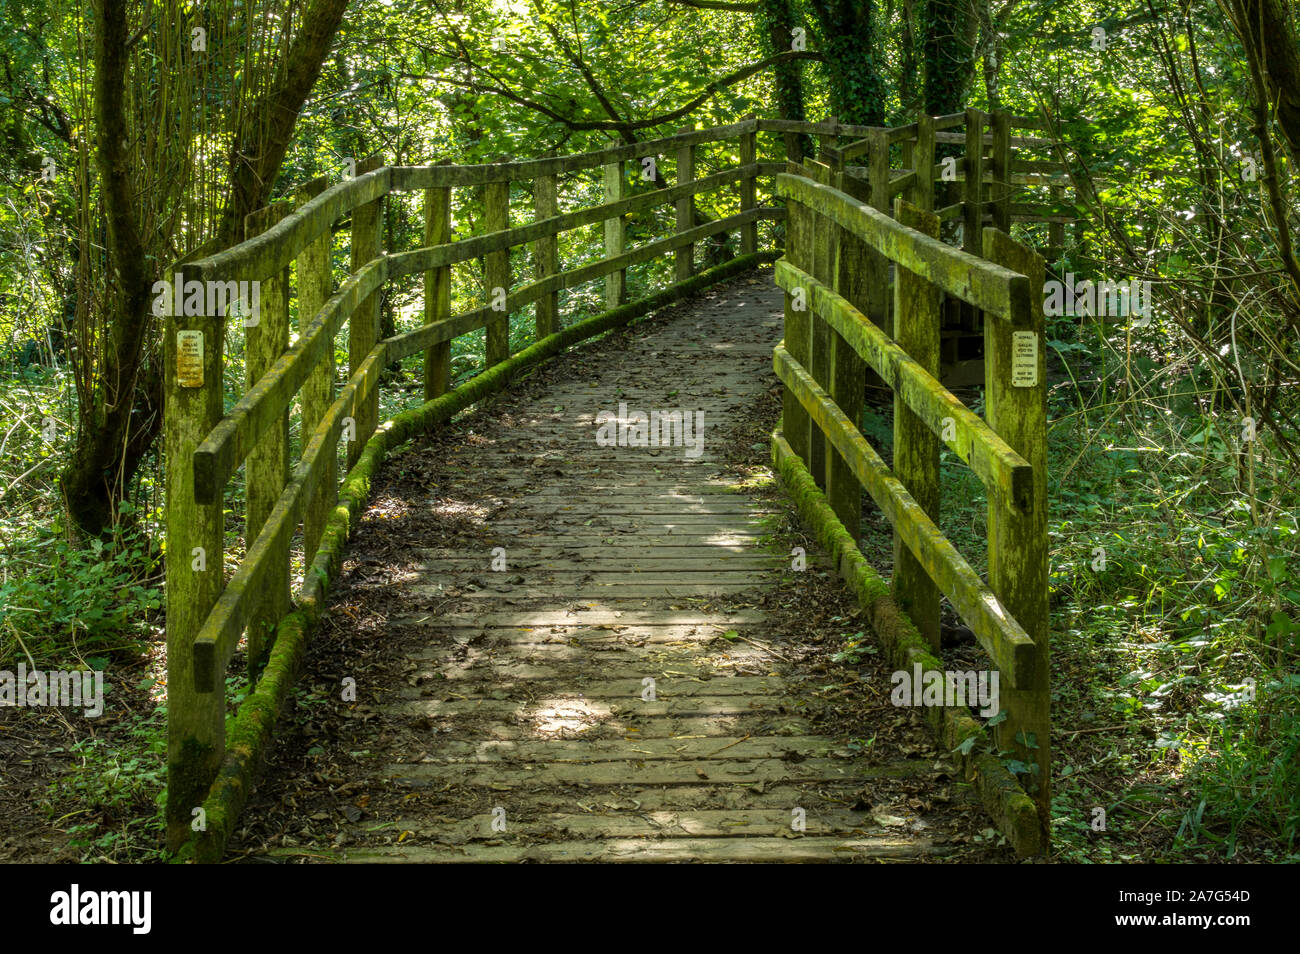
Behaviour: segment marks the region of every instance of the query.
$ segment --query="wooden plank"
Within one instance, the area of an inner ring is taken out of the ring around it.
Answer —
[[[839,411],[806,371],[792,362],[784,349],[778,346],[774,364],[778,376],[796,391],[823,432],[834,435],[838,447],[851,462],[860,481],[950,602],[1012,685],[1025,685],[1034,671],[1034,643],[965,560],[928,517],[848,419]]]
[[[310,334],[314,320],[324,307],[332,291],[331,246],[333,236],[327,231],[306,246],[295,262],[298,302],[298,333],[300,341]],[[335,356],[333,347],[326,347],[312,368],[301,388],[301,435],[313,434],[335,398]],[[337,460],[332,456],[324,465],[320,481],[306,506],[303,516],[303,541],[306,566],[310,565],[319,545],[328,514],[337,496]],[[299,209],[322,192],[327,186],[326,178],[321,177],[305,185],[297,192]],[[299,452],[306,452],[305,440]]]
[[[1018,149],[1053,148],[1056,144],[1049,140],[1027,137],[1012,137],[1010,143],[1012,147]],[[957,133],[937,132],[936,141],[940,143],[961,144],[967,144],[969,141],[966,133]],[[980,145],[992,145],[992,134],[984,134],[981,138]],[[966,118],[950,125],[963,125]]]
[[[168,703],[167,710],[167,766],[166,843],[176,851],[191,835],[192,810],[202,804],[224,757],[225,698],[193,678],[193,639],[223,590],[224,502],[197,503],[191,457],[198,444],[222,416],[224,319],[221,315],[168,316],[163,343],[165,408],[163,423],[166,505],[165,594]],[[177,341],[184,332],[187,364],[201,368],[200,386],[182,386]],[[201,280],[182,266],[184,280]],[[195,356],[196,343],[202,350]]]
[[[1051,251],[1050,257],[1052,261],[1056,261],[1064,251],[1064,223],[1057,221],[1052,221],[1049,225],[1049,247]],[[1053,205],[1060,205],[1063,199],[1063,189],[1059,186],[1054,186],[1049,191],[1049,196]]]
[[[688,735],[712,738],[742,734],[747,731],[767,731],[796,734],[813,730],[809,721],[772,710],[767,711],[756,709],[728,715],[665,715],[646,717],[640,715],[600,713],[597,721],[580,721],[592,715],[575,710],[557,715],[553,728],[547,722],[548,716],[543,712],[535,725],[515,712],[502,713],[499,719],[484,724],[481,713],[473,711],[439,715],[411,714],[412,702],[381,706],[388,718],[443,723],[455,736],[475,732],[494,739],[519,741],[550,737],[609,738],[626,734],[639,738],[670,738]],[[747,793],[746,802],[756,805],[768,803],[790,806],[790,795],[799,793],[795,786],[765,786],[762,794]],[[654,804],[673,805],[675,799],[658,797],[647,792],[637,799],[647,808]],[[505,721],[511,718],[520,718],[518,722]]]
[[[588,569],[582,564],[560,562],[551,568],[517,562],[509,565],[509,573],[491,573],[478,577],[482,582],[477,585],[486,590],[540,583],[566,583],[589,582],[595,585],[621,583],[670,584],[676,582],[695,584],[710,582],[737,583],[751,582],[755,584],[776,582],[769,572],[774,569],[773,560],[757,569],[748,567],[720,566],[716,560],[699,560],[692,565],[685,561],[668,561],[668,565],[649,565],[616,570]],[[452,568],[442,561],[419,563],[420,569],[448,571]],[[478,560],[470,569],[483,569],[486,561]],[[508,579],[523,577],[523,583],[510,584]],[[708,574],[708,580],[701,580],[697,574]],[[779,572],[781,564],[776,562],[775,567]],[[459,581],[450,585],[464,585]]]
[[[739,159],[742,167],[751,168],[756,165],[756,136],[754,130],[741,134],[739,144]],[[741,212],[757,208],[755,178],[750,174],[741,180],[739,190]],[[741,243],[741,254],[751,254],[757,251],[757,223],[751,223],[741,229],[740,235]],[[752,114],[745,119],[749,120],[754,118]]]
[[[319,858],[368,864],[445,864],[597,862],[686,863],[696,862],[717,863],[816,863],[915,859],[928,855],[942,855],[952,850],[915,836],[892,835],[818,838],[806,836],[795,838],[694,839],[690,838],[654,839],[609,839],[593,841],[566,841],[533,845],[435,846],[392,847],[322,852]]]
[[[807,758],[853,759],[858,757],[854,752],[824,736],[717,736],[697,739],[656,738],[590,739],[572,741],[535,739],[522,741],[441,739],[427,750],[427,757],[416,764],[444,765],[474,763],[540,763],[544,764],[589,763],[632,760],[702,762],[707,764],[722,761],[781,758],[792,752]]]
[[[934,210],[934,202],[935,125],[932,117],[922,114],[918,116],[916,144],[913,149],[913,168],[919,170],[907,197],[912,204],[926,211]]]
[[[894,473],[925,514],[938,526],[940,511],[940,441],[927,422],[910,408],[906,400],[894,399]],[[940,304],[938,290],[900,266],[895,276],[895,344],[910,356],[916,367],[936,381],[940,374]],[[937,587],[896,529],[894,534],[892,590],[900,609],[913,621],[920,635],[927,639],[937,656],[940,650],[940,595]],[[895,202],[895,218],[901,223],[937,239],[940,225],[937,217],[899,199]]]
[[[605,679],[603,673],[571,686],[565,686],[564,691],[575,693],[586,700],[606,700],[630,711],[635,711],[645,704],[643,678],[653,675],[656,679],[656,699],[670,699],[696,696],[709,697],[759,697],[783,693],[785,681],[777,676],[722,676],[714,678],[696,678],[685,676],[663,676],[653,671],[656,667],[647,666],[647,671],[635,676]],[[435,683],[400,689],[392,695],[398,698],[442,697],[500,699],[503,693],[508,697],[531,700],[538,687],[526,684],[531,680],[523,679],[511,686],[498,686],[495,682],[454,686]],[[537,683],[554,682],[554,675],[543,675],[531,681]]]
[[[435,187],[424,191],[424,245],[437,246],[450,241],[451,190],[446,187]],[[450,265],[425,270],[423,281],[424,322],[426,326],[435,325],[450,318],[450,292],[451,282]],[[428,401],[445,394],[450,386],[450,339],[430,345],[424,354],[424,398]]]
[[[1017,358],[1016,332],[1001,323],[985,322],[986,397],[988,422],[1033,467],[1033,505],[1017,512],[990,500],[988,527],[989,586],[1033,641],[1035,649],[1030,676],[1001,698],[1008,719],[997,727],[999,746],[1018,751],[1022,760],[1038,766],[1037,778],[1025,777],[1026,788],[1035,796],[1046,840],[1050,835],[1050,621],[1048,595],[1046,383],[1044,319],[1041,292],[1046,268],[1042,258],[995,229],[985,229],[983,237],[985,257],[1026,273],[1034,291],[1027,334],[1032,335],[1036,353],[1027,365],[1033,368],[1033,384],[1017,380],[1017,369],[1026,370],[1023,358]],[[1032,737],[1036,749],[1020,743]]]
[[[604,220],[604,246],[606,258],[618,258],[625,250],[625,231],[622,216],[615,216]],[[624,197],[624,167],[620,161],[604,166],[604,197],[606,205],[620,202]],[[607,309],[613,309],[625,303],[627,299],[626,270],[621,269],[610,272],[605,278],[605,305]]]
[[[552,174],[539,176],[534,181],[534,207],[536,220],[545,221],[554,218],[558,213],[556,176]],[[536,302],[535,325],[535,338],[540,340],[559,330],[558,291],[539,295]],[[534,249],[535,279],[541,281],[559,273],[557,236],[552,235],[537,238]]]
[[[382,195],[373,201],[360,205],[353,209],[351,236],[351,271],[354,275],[373,260],[381,256],[382,226]],[[364,298],[349,318],[349,376],[355,375],[379,340],[379,296],[377,291]],[[357,440],[348,445],[347,466],[354,466],[362,448],[372,435],[378,424],[378,391],[372,391],[363,403],[355,409],[355,431]],[[366,173],[379,164],[379,157],[375,156],[357,164],[358,175]]]
[[[800,364],[810,364],[811,302],[808,290],[799,291],[797,285],[784,286],[786,293],[784,304],[784,344]],[[812,224],[811,214],[802,203],[792,199],[788,204],[785,259],[795,264],[805,273],[813,267],[809,247]],[[810,419],[795,395],[787,389],[783,389],[782,427],[791,447],[806,464],[810,461],[811,447],[811,429]]]
[[[774,808],[695,810],[601,810],[589,813],[556,812],[507,822],[510,839],[553,839],[557,831],[569,838],[742,838],[765,836],[783,837],[791,830],[792,810],[786,805]],[[397,822],[392,829],[436,839],[443,844],[458,844],[470,841],[501,841],[503,835],[492,830],[490,813],[484,813],[468,818],[451,820],[432,828],[418,818]],[[810,807],[806,819],[806,837],[860,834],[882,830],[866,812],[854,812],[846,808]],[[789,794],[781,793],[781,798],[789,799]]]
[[[1012,189],[1010,167],[1011,148],[1010,143],[1010,117],[1007,112],[1000,110],[991,114],[990,121],[992,136],[992,145],[989,165],[991,174],[989,206],[994,227],[1010,233],[1011,195]]]
[[[1028,297],[1028,280],[1023,276],[971,254],[959,251],[897,223],[888,215],[855,201],[847,194],[804,178],[783,174],[777,177],[777,195],[799,201],[853,232],[891,261],[898,262],[943,290],[999,317],[1022,316]]]
[[[527,659],[509,647],[500,647],[492,653],[473,652],[465,661],[443,659],[435,668],[422,668],[410,673],[409,678],[425,682],[425,686],[401,689],[395,694],[400,698],[420,698],[431,694],[441,696],[446,693],[472,693],[488,678],[495,692],[547,692],[551,686],[562,684],[582,692],[588,684],[573,678],[574,661],[555,658]],[[690,657],[680,654],[667,655],[664,649],[658,650],[651,659],[645,652],[583,649],[580,664],[585,670],[598,666],[601,679],[626,680],[639,687],[644,678],[662,679],[689,676],[705,678],[729,671],[744,672],[765,671],[767,658],[757,648],[747,647],[749,655],[731,667],[720,665],[700,653]]]
[[[335,221],[349,211],[378,201],[390,191],[390,167],[385,167],[362,173],[371,163],[364,161],[357,166],[357,176],[327,189],[297,212],[258,236],[226,250],[199,260],[191,265],[193,280],[261,280],[289,265],[306,246],[330,230]]]
[[[532,768],[495,764],[442,765],[424,764],[390,766],[385,774],[389,778],[416,787],[453,783],[473,787],[551,787],[580,784],[594,788],[623,786],[698,785],[703,781],[713,785],[741,785],[818,782],[838,782],[851,777],[864,778],[889,777],[895,766],[857,766],[848,760],[813,758],[797,762],[774,759],[732,760],[719,762],[704,769],[694,763],[632,760],[583,764],[544,763]],[[931,767],[927,763],[916,768],[915,774],[924,776]]]
[[[245,465],[246,487],[245,539],[256,539],[287,482],[289,463],[289,415],[286,407],[266,429],[248,457]],[[290,277],[288,267],[262,281],[260,317],[256,324],[246,328],[245,351],[246,387],[252,388],[287,350],[289,339]],[[276,626],[290,608],[288,541],[285,546],[268,552],[264,586],[254,596],[255,604],[248,614],[246,655],[249,669],[254,678],[262,665]],[[246,235],[255,237],[291,213],[292,203],[280,202],[251,213],[246,220]]]
[[[696,597],[735,595],[750,592],[761,584],[753,581],[728,582],[687,583],[678,581],[673,583],[646,584],[616,583],[593,583],[516,585],[508,592],[497,590],[481,590],[457,593],[456,599],[478,601],[486,600],[519,599],[574,600],[588,598],[613,599],[676,599]],[[422,598],[445,597],[446,593],[440,586],[422,585],[411,588],[413,594]]]
[[[436,613],[417,613],[392,619],[395,625],[418,625],[422,623],[433,623],[439,625],[470,625],[485,629],[526,626],[541,627],[645,626],[719,626],[727,628],[761,623],[767,618],[761,611],[743,610],[726,613],[712,613],[697,609],[659,610],[650,611],[641,606],[631,610],[622,610],[605,605],[594,605],[603,602],[592,599],[572,610],[551,608],[519,609],[512,611],[488,611],[481,614]]]
[[[484,289],[486,300],[486,349],[485,370],[509,358],[509,317],[511,310],[508,294],[512,285],[512,279],[509,247],[487,253],[484,257]],[[484,201],[484,226],[489,233],[499,233],[509,228],[509,203],[510,181],[492,181],[485,186]]]
[[[677,164],[677,181],[679,185],[693,181],[695,177],[695,148],[689,141],[678,145],[676,158]],[[677,200],[675,204],[675,225],[678,235],[689,233],[695,224],[695,207],[693,196],[687,196]],[[680,282],[689,278],[694,274],[695,247],[692,242],[678,248],[675,254],[675,280]],[[691,131],[691,126],[681,128],[678,133],[687,133]]]
[[[976,108],[967,108],[966,114],[965,151],[962,166],[965,176],[963,202],[963,250],[973,256],[980,256],[982,247],[981,231],[984,211],[983,156],[983,128],[987,115]]]
[[[783,260],[777,263],[776,282],[783,288],[806,287],[812,308],[826,316],[827,320],[936,435],[952,434],[944,443],[979,476],[991,496],[1005,497],[1015,507],[1026,507],[1032,491],[1032,468],[978,416],[974,414],[862,313],[828,288]]]
[[[440,719],[470,716],[498,721],[520,718],[532,721],[538,732],[555,731],[604,722],[610,719],[615,708],[620,718],[649,720],[659,718],[725,718],[764,715],[770,718],[780,716],[785,703],[779,699],[752,699],[742,695],[706,695],[659,697],[654,702],[616,703],[609,700],[589,699],[575,694],[571,697],[550,696],[543,702],[537,703],[524,699],[494,698],[408,699],[391,710],[410,717]]]
[[[781,568],[789,565],[789,560],[784,555],[768,553],[756,548],[747,548],[740,552],[726,552],[714,547],[644,547],[634,538],[622,546],[554,548],[542,553],[535,549],[507,548],[507,568],[519,571],[544,568],[564,569],[575,565],[573,561],[591,561],[611,558],[627,564],[630,572],[642,569],[691,571],[702,567],[720,571],[737,567],[760,568]],[[481,555],[469,556],[463,551],[432,551],[421,548],[414,551],[418,556],[437,562],[428,564],[428,568],[486,568],[492,560]]]
[[[869,135],[872,130],[879,127],[840,123],[834,119],[817,122],[811,122],[796,120],[774,119],[763,118],[759,120],[759,131],[792,132],[819,136],[831,136],[837,134],[860,138]]]

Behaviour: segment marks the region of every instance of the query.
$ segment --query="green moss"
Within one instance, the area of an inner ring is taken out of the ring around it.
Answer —
[[[778,430],[772,435],[772,458],[776,469],[800,513],[824,548],[831,553],[837,570],[867,614],[873,631],[885,647],[892,665],[905,671],[920,663],[924,671],[943,671],[944,667],[909,618],[896,606],[888,586],[863,556],[856,543],[838,519],[805,466]],[[973,782],[984,806],[1015,851],[1022,856],[1038,855],[1045,847],[1041,822],[1034,804],[1002,762],[976,745],[967,746],[968,755],[957,750],[971,739],[986,739],[985,729],[964,710],[945,707],[927,707],[925,715],[940,742],[958,759],[964,777]]]
[[[328,516],[317,552],[305,576],[298,607],[278,623],[269,658],[256,686],[240,706],[228,736],[225,757],[203,803],[207,830],[194,832],[177,853],[174,860],[219,863],[279,715],[305,656],[306,642],[323,612],[330,584],[337,578],[346,544],[369,495],[373,479],[390,450],[448,420],[465,408],[508,385],[518,374],[581,341],[620,326],[715,283],[774,259],[780,253],[764,252],[736,258],[648,298],[595,316],[545,338],[479,375],[455,390],[400,414],[379,426],[340,485],[337,503]],[[183,751],[184,765],[205,765],[211,753]]]

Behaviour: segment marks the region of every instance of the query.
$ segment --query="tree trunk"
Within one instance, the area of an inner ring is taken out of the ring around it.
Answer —
[[[812,6],[818,20],[823,43],[823,53],[830,87],[832,112],[844,123],[867,125],[883,125],[886,117],[886,87],[876,63],[875,16],[875,0],[812,0]]]
[[[140,222],[154,220],[157,202],[150,192],[158,170],[141,165],[146,160],[131,146],[139,140],[139,103],[126,107],[130,54],[127,0],[95,0],[94,97],[95,157],[106,221],[104,275],[82,271],[81,298],[92,299],[90,283],[102,282],[105,290],[98,310],[79,306],[78,365],[79,427],[69,460],[61,474],[61,488],[70,519],[85,532],[98,535],[114,523],[119,503],[160,432],[163,411],[156,320],[152,313],[152,286],[179,241],[175,233],[142,236]],[[230,197],[215,230],[223,248],[241,239],[245,215],[266,204],[292,138],[298,115],[319,75],[349,0],[310,0],[275,79],[261,97],[243,110],[228,163]],[[168,139],[161,165],[182,165],[194,145],[184,137]]]
[[[765,58],[794,49],[794,28],[799,25],[789,0],[759,0],[756,11],[758,39]],[[805,120],[804,95],[801,64],[797,59],[778,63],[774,69],[774,85],[777,114],[781,119],[799,121]],[[786,133],[785,140],[788,159],[799,162],[813,151],[811,137],[804,134]]]

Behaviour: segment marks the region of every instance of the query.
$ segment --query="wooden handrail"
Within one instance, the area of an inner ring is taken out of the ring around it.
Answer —
[[[780,197],[799,202],[850,232],[892,261],[898,262],[945,291],[985,311],[1013,323],[1026,322],[1030,310],[1028,281],[1025,277],[993,263],[961,251],[901,225],[888,215],[861,203],[840,190],[786,173],[776,177],[776,191]]]
[[[1013,116],[969,110],[959,116],[918,119],[914,136],[900,138],[905,169],[890,168],[888,131],[873,131],[864,142],[822,149],[822,161],[792,165],[775,179],[775,193],[787,202],[787,249],[776,269],[776,281],[786,292],[785,342],[774,351],[774,368],[784,387],[782,425],[777,437],[786,454],[794,454],[821,489],[840,526],[856,541],[864,488],[895,528],[894,597],[931,647],[930,666],[939,659],[939,598],[945,595],[1008,681],[1002,722],[994,731],[998,748],[1017,751],[1021,762],[1034,768],[1021,779],[1037,803],[1046,844],[1050,804],[1049,684],[1047,590],[1045,345],[1042,308],[1043,260],[1007,238],[1008,223],[1027,213],[1045,216],[1056,210],[1010,202],[1015,173],[1011,158]],[[987,585],[938,529],[940,454],[944,447],[973,470],[988,491],[988,575]],[[939,380],[940,293],[968,302],[984,315],[986,418],[965,407]],[[933,191],[915,169],[931,169],[934,141],[963,143],[961,200],[934,212],[891,197],[899,191],[932,202]],[[860,429],[864,364],[894,392],[893,469],[872,449]],[[966,229],[960,249],[939,240],[941,220],[961,218]],[[858,176],[845,158],[864,154],[871,161]],[[965,125],[961,134],[934,133],[944,126]],[[892,283],[893,307],[879,293]],[[1002,229],[981,227],[986,216]]]
[[[643,314],[646,310],[736,272],[730,265],[693,275],[696,243],[719,233],[739,231],[745,266],[776,257],[757,250],[757,222],[784,218],[783,207],[758,204],[754,182],[784,170],[784,163],[759,162],[753,139],[763,124],[751,120],[578,155],[475,166],[376,167],[375,159],[359,166],[355,178],[327,187],[320,179],[303,188],[296,203],[281,203],[250,216],[249,239],[223,251],[197,253],[178,267],[185,282],[261,282],[275,297],[262,300],[263,325],[246,319],[250,352],[248,388],[228,413],[222,415],[223,315],[175,316],[168,326],[168,641],[170,708],[168,832],[172,845],[183,836],[195,797],[214,779],[224,751],[224,675],[243,635],[248,634],[250,675],[255,679],[262,656],[262,627],[293,615],[277,598],[288,580],[290,541],[300,524],[309,540],[301,598],[320,603],[326,582],[319,570],[336,558],[341,539],[323,520],[339,497],[333,466],[340,438],[347,442],[349,466],[364,464],[363,448],[379,430],[376,411],[381,370],[393,362],[425,351],[425,395],[434,406],[446,396],[449,342],[470,331],[487,328],[487,368],[457,392],[469,394],[501,387],[509,380],[495,370],[517,364],[507,346],[508,315],[531,302],[553,301],[557,291],[604,278],[612,311],[567,329],[539,308],[537,342],[528,352],[543,355]],[[606,226],[606,256],[564,271],[554,260],[529,283],[513,285],[508,257],[513,247],[551,242],[560,234],[602,221]],[[425,325],[377,340],[377,293],[389,283],[420,272],[426,277]],[[389,194],[425,190],[425,246],[407,252],[380,248],[380,205]],[[223,492],[238,467],[248,461],[248,499],[257,503],[257,522],[249,522],[246,554],[225,582]],[[609,201],[559,215],[547,195],[559,174],[603,167]],[[624,198],[621,162],[672,150],[682,182]],[[450,193],[457,186],[485,186],[487,234],[449,241]],[[678,258],[678,277],[669,288],[624,306],[621,278],[627,268],[665,256]],[[487,261],[488,301],[460,314],[449,315],[449,268],[482,257]],[[624,250],[620,225],[625,216],[664,205],[676,206],[678,225],[669,235]],[[336,221],[352,214],[352,274],[331,294],[329,242]],[[742,211],[697,225],[689,211],[697,194],[735,188]],[[509,225],[509,182],[536,179],[538,220],[519,226]],[[730,167],[696,179],[690,162],[697,145],[732,141]],[[291,471],[286,464],[288,417],[300,392],[303,396],[304,447]],[[334,396],[334,340],[347,327],[349,379]],[[289,268],[296,263],[300,298],[298,339],[289,346]],[[247,751],[235,752],[232,771],[247,771]],[[282,702],[283,688],[278,682],[271,695]]]
[[[284,610],[266,597],[287,579],[290,541],[302,524],[308,569],[297,598],[318,612],[348,529],[324,525],[340,496],[334,464],[340,439],[348,440],[349,481],[365,479],[386,427],[376,421],[381,369],[424,351],[425,398],[441,420],[509,380],[497,370],[522,366],[506,342],[509,314],[537,302],[537,340],[528,350],[530,363],[736,271],[729,264],[696,276],[694,247],[711,235],[739,232],[742,267],[776,258],[776,251],[758,251],[759,221],[786,221],[788,250],[776,272],[780,286],[806,293],[808,313],[787,312],[787,347],[775,351],[775,367],[787,389],[785,411],[792,445],[827,482],[832,505],[854,529],[863,485],[898,526],[900,537],[934,577],[1016,689],[1036,701],[1046,675],[1039,626],[1021,625],[1022,592],[1003,599],[1004,570],[986,586],[926,515],[926,496],[908,481],[919,471],[897,456],[892,475],[856,430],[864,372],[869,367],[897,391],[896,413],[913,415],[930,439],[936,435],[981,478],[1000,522],[1008,512],[1036,534],[1045,491],[1042,466],[1024,443],[1005,439],[994,409],[986,423],[937,382],[938,368],[917,360],[903,338],[890,339],[887,262],[893,262],[906,287],[945,291],[990,315],[985,331],[1005,362],[1012,337],[1041,331],[1034,286],[1014,248],[994,242],[981,257],[978,230],[986,211],[1003,220],[1066,211],[1055,183],[1052,204],[1013,203],[998,183],[1069,170],[1057,163],[1010,159],[1010,146],[1041,141],[1008,137],[1016,118],[970,111],[893,128],[756,119],[580,154],[477,165],[360,166],[356,177],[329,187],[320,179],[301,189],[296,204],[254,214],[249,239],[223,251],[202,250],[177,267],[186,282],[257,281],[275,290],[272,327],[256,331],[255,379],[227,414],[221,414],[222,316],[175,316],[167,327],[168,593],[169,731],[169,842],[185,836],[190,810],[224,758],[225,672],[246,630],[254,679],[258,661],[251,623]],[[246,554],[225,583],[223,493],[240,464],[256,459],[258,525],[249,524]],[[926,233],[891,216],[891,199],[900,193],[931,206],[942,165],[935,162],[935,142],[965,142],[961,200],[929,216]],[[381,205],[390,194],[424,190],[424,245],[407,251],[379,247]],[[424,275],[424,324],[379,340],[376,298],[388,282]],[[556,293],[603,278],[608,311],[579,328],[560,329]],[[757,133],[807,133],[821,138],[825,162],[763,162],[756,145]],[[639,195],[623,196],[623,163],[655,155],[674,158],[680,181]],[[600,169],[606,201],[562,214],[555,205],[556,176]],[[485,371],[449,394],[450,342],[486,328]],[[451,191],[484,186],[486,233],[450,241]],[[556,236],[600,223],[606,227],[602,258],[562,271]],[[489,300],[451,315],[451,267],[483,258]],[[674,262],[670,287],[625,306],[625,270],[666,256]],[[671,233],[627,250],[620,224],[625,216],[664,206],[675,208]],[[337,221],[351,214],[353,243],[350,275],[331,292],[330,238]],[[696,225],[695,196],[734,187],[741,211]],[[275,463],[288,454],[277,442],[301,393],[304,447],[292,467]],[[510,182],[534,179],[534,221],[510,225]],[[729,167],[698,178],[693,174],[698,147],[721,142]],[[938,241],[938,219],[962,216],[968,226],[965,252]],[[510,250],[530,244],[538,270],[532,281],[513,284]],[[335,395],[333,344],[347,326],[349,377]],[[289,269],[297,265],[298,338],[287,346]],[[829,240],[838,255],[808,257],[804,245]],[[1029,703],[1018,706],[1019,725],[1043,728]],[[246,772],[251,757],[241,749],[222,772]],[[918,306],[904,295],[892,309],[905,322]],[[759,201],[756,182],[773,176],[767,204]],[[981,144],[993,146],[986,187]],[[891,144],[903,155],[904,168],[890,168]],[[270,727],[255,705],[250,716],[264,734]],[[806,439],[814,422],[830,443]],[[268,695],[280,706],[285,689],[278,681]],[[845,165],[855,156],[868,157],[864,167]],[[908,589],[906,556],[898,579]],[[935,132],[965,124],[966,133]]]

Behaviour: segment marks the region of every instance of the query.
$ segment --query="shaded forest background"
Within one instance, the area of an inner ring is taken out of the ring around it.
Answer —
[[[1294,246],[1296,161],[1300,147],[1300,53],[1294,13],[1281,0],[1097,3],[1056,0],[530,0],[177,2],[0,0],[0,667],[111,668],[149,689],[156,704],[110,741],[69,722],[65,753],[86,771],[53,778],[42,806],[87,857],[139,858],[156,851],[161,769],[161,474],[161,322],[151,314],[151,285],[181,259],[240,240],[245,215],[320,175],[338,182],[355,163],[483,162],[589,150],[756,115],[885,125],[973,106],[1047,118],[1071,165],[1088,223],[1071,232],[1058,274],[1152,282],[1155,308],[1149,328],[1072,316],[1052,319],[1051,461],[1058,851],[1064,860],[1294,858],[1300,818],[1300,431],[1297,427],[1300,262]],[[977,540],[982,503],[977,483],[953,475],[944,527]],[[412,247],[421,231],[418,197],[386,204],[385,247]],[[389,330],[420,322],[415,284],[382,301]],[[420,399],[413,367],[395,369],[390,411]],[[482,211],[473,190],[460,190],[452,228],[469,235]],[[566,322],[600,310],[599,289],[565,293]],[[482,342],[472,338],[453,355],[457,378],[482,367]],[[1094,807],[1133,821],[1124,836],[1096,837]],[[482,294],[477,273],[456,271],[454,309]],[[231,332],[228,403],[243,382],[242,342]],[[577,234],[560,247],[566,264],[600,254]],[[561,209],[592,200],[589,182],[562,184]],[[868,410],[866,433],[888,446],[887,414]],[[668,268],[647,267],[632,278],[644,289],[669,282]],[[803,155],[814,143],[791,135],[784,148]],[[632,221],[629,240],[650,235],[651,223]],[[717,259],[733,253],[722,243],[703,252]]]

